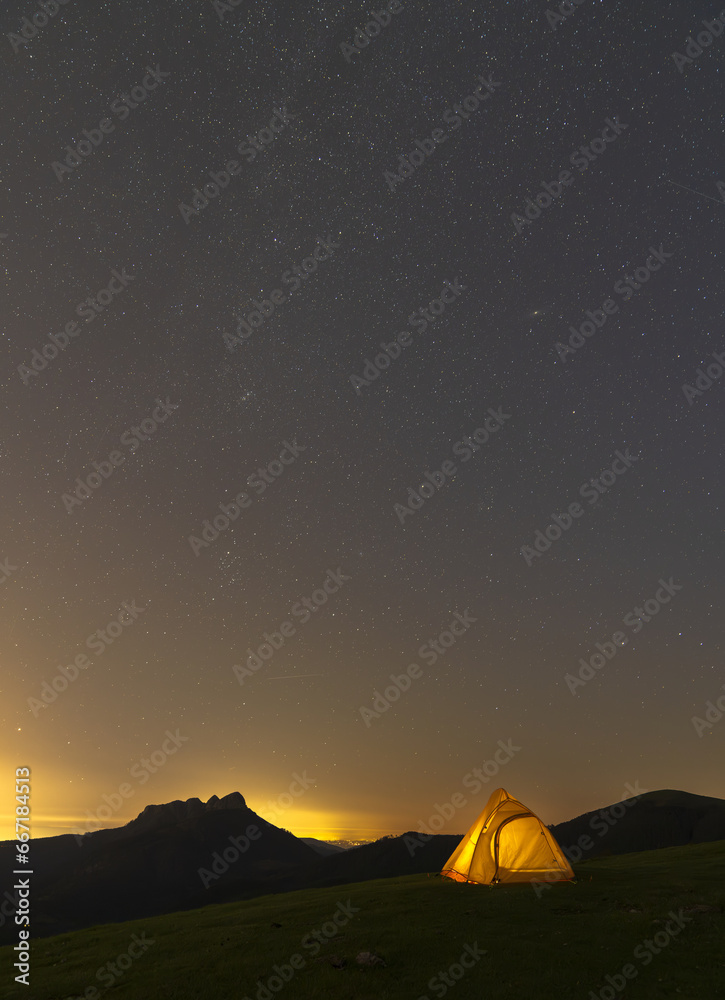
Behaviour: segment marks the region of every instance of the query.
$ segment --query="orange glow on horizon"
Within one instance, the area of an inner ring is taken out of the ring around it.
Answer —
[[[353,841],[372,841],[391,834],[397,835],[406,831],[396,831],[383,827],[369,827],[355,822],[358,817],[304,810],[290,809],[287,816],[283,813],[276,817],[259,815],[280,828],[288,830],[299,838],[312,838],[324,841],[348,840]],[[75,835],[82,832],[122,827],[137,817],[138,813],[127,816],[116,815],[106,820],[97,819],[92,825],[87,815],[31,814],[31,840],[64,835]],[[15,840],[15,830],[13,814],[0,814],[0,840]]]

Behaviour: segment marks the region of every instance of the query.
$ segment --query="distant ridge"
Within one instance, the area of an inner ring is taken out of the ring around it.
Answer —
[[[80,837],[65,835],[33,840],[34,883],[34,936],[43,937],[97,924],[127,920],[279,892],[424,873],[438,874],[463,834],[464,830],[422,838],[416,831],[344,850],[309,837],[305,841],[263,819],[250,809],[238,791],[220,798],[213,796],[205,803],[196,798],[149,806],[123,827],[97,831]],[[660,790],[592,811],[550,828],[574,866],[596,857],[725,840],[725,800],[673,790]],[[15,841],[0,842],[0,869],[12,871]],[[0,944],[15,941],[16,927],[0,914]],[[459,817],[463,826],[476,817],[472,815]]]
[[[649,792],[582,815],[550,828],[562,848],[573,863],[590,858],[652,850],[662,848],[725,839],[725,800],[668,789]]]
[[[322,856],[326,856],[339,853],[347,849],[339,845],[319,840],[315,838],[299,838],[306,844]]]

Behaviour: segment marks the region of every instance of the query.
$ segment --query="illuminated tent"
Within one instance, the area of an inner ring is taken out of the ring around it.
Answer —
[[[501,788],[493,792],[481,814],[465,835],[442,869],[442,874],[456,881],[488,884],[533,881],[560,881],[574,879],[574,874],[555,838],[534,813]]]

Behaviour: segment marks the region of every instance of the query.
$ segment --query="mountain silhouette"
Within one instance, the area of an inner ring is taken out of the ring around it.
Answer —
[[[673,790],[661,790],[645,793],[640,796],[580,816],[550,828],[559,844],[573,863],[591,858],[725,839],[725,800]]]
[[[417,832],[382,839],[359,847],[322,854],[326,845],[312,839],[308,843],[264,820],[248,807],[239,791],[220,798],[213,796],[205,803],[197,798],[149,806],[123,827],[90,833],[37,839],[32,842],[33,935],[42,937],[97,924],[115,922],[278,892],[423,873],[438,873],[464,832],[423,837]],[[585,814],[550,828],[574,865],[595,857],[725,839],[725,800],[662,789]],[[0,913],[0,944],[16,941],[16,929],[6,907]],[[14,870],[15,841],[0,842],[0,866],[5,873]],[[475,815],[461,816],[461,826],[470,825]]]
[[[175,800],[169,803],[158,805],[148,805],[137,817],[122,828],[126,831],[135,832],[146,829],[157,828],[187,820],[192,820],[208,812],[217,810],[236,809],[244,809],[249,811],[244,798],[239,792],[233,792],[220,799],[215,794],[205,804],[199,798],[191,798],[185,801]]]
[[[42,838],[32,841],[34,933],[40,937],[101,923],[113,922],[205,905],[213,901],[209,893],[220,880],[238,898],[262,894],[270,880],[281,879],[318,860],[319,854],[290,833],[267,822],[250,809],[239,792],[220,798],[213,796],[206,804],[197,799],[147,806],[140,815],[123,827],[83,834]],[[14,841],[0,842],[0,863],[5,871],[13,870]],[[6,940],[10,922],[4,916],[0,931],[0,944]]]

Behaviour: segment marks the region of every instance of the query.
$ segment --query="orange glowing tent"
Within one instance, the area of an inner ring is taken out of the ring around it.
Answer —
[[[550,882],[574,879],[574,873],[554,837],[535,814],[501,788],[493,792],[481,814],[465,835],[444,866],[441,874],[456,881],[486,884],[521,882],[536,880]]]

